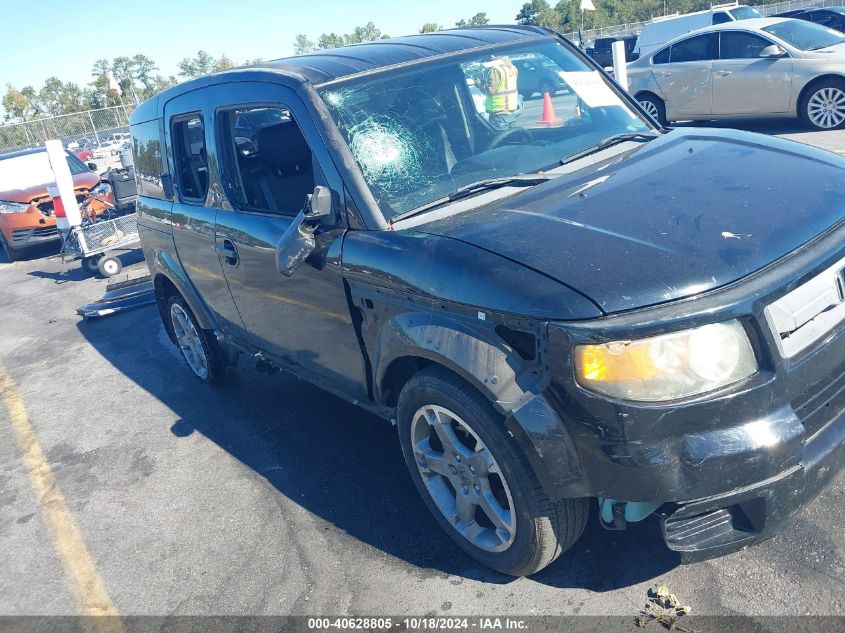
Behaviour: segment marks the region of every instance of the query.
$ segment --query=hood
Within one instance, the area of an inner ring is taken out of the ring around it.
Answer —
[[[13,189],[4,191],[0,191],[0,200],[23,203],[25,204],[37,199],[48,197],[48,193],[47,189],[49,182],[22,189]],[[73,175],[74,189],[90,189],[96,186],[100,182],[100,178],[95,172],[84,172]]]
[[[675,130],[635,150],[531,188],[494,203],[418,225],[415,230],[453,238],[501,255],[553,278],[590,297],[607,314],[680,299],[734,282],[776,261],[845,218],[845,158],[786,140],[730,130]]]
[[[841,58],[845,57],[845,43],[842,43],[816,50],[804,51],[813,57],[824,58],[831,58],[829,57]]]

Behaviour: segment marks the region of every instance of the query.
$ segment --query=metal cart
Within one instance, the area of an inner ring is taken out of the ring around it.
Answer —
[[[109,277],[119,274],[122,269],[122,263],[112,251],[129,250],[138,246],[140,242],[138,233],[136,212],[111,219],[94,222],[72,227],[63,239],[62,254],[81,258],[81,267],[89,274],[94,275],[98,273],[105,277]]]

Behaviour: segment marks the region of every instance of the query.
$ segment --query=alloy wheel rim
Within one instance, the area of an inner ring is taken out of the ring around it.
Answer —
[[[415,461],[425,487],[438,509],[460,535],[475,546],[490,552],[503,552],[513,544],[517,528],[511,492],[499,467],[489,450],[474,430],[456,414],[439,405],[427,405],[418,409],[412,418],[411,438]]]
[[[185,359],[192,370],[201,379],[206,379],[209,373],[208,362],[199,334],[185,310],[178,304],[172,304],[171,309],[171,318],[177,343]]]
[[[110,260],[105,263],[103,267],[106,273],[110,275],[117,273],[117,263]]]
[[[658,110],[656,105],[650,101],[639,101],[641,106],[649,116],[650,116],[655,120],[657,120],[659,115]]]
[[[838,88],[827,87],[819,90],[812,95],[808,102],[807,113],[810,120],[816,127],[827,129],[835,128],[845,122],[845,91]]]

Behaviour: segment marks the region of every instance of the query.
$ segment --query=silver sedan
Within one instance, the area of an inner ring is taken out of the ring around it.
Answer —
[[[694,31],[672,41],[648,55],[628,65],[628,89],[652,117],[663,123],[680,120],[705,120],[748,117],[800,117],[816,129],[836,129],[845,127],[845,34],[807,21],[779,18],[761,18],[721,24]]]

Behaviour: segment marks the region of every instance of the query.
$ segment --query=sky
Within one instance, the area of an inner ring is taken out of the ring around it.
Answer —
[[[91,67],[96,59],[143,53],[152,58],[163,75],[177,74],[179,59],[194,56],[201,48],[216,57],[224,53],[238,64],[249,58],[275,59],[293,54],[293,40],[298,33],[304,33],[314,40],[323,32],[349,33],[356,26],[371,21],[384,32],[394,36],[416,33],[425,22],[433,22],[448,27],[481,11],[486,12],[492,23],[512,23],[525,0],[360,0],[354,3],[335,0],[143,0],[94,3],[84,0],[0,0],[0,8],[6,24],[30,25],[30,31],[18,30],[18,36],[0,38],[0,91],[5,92],[6,83],[19,88],[32,84],[37,90],[50,75],[85,86],[91,79]]]

